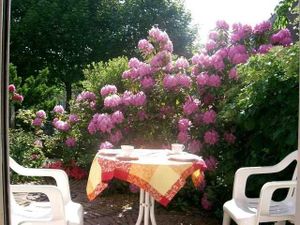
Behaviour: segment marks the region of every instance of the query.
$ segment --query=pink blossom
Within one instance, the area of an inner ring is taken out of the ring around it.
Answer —
[[[94,115],[88,126],[88,130],[90,134],[93,134],[97,132],[97,131],[101,131],[103,133],[107,132],[110,133],[112,128],[114,127],[114,125],[109,115],[107,114],[98,114],[98,113]]]
[[[108,108],[112,108],[117,106],[121,104],[121,99],[118,95],[114,94],[112,95],[108,95],[110,96],[105,97],[104,102],[104,106]]]
[[[168,63],[165,67],[165,71],[168,73],[172,73],[175,67],[174,66],[172,62]]]
[[[209,130],[211,131],[206,131],[204,135],[204,142],[210,145],[214,145],[218,142],[219,138],[219,137],[218,133],[214,130]]]
[[[102,96],[106,96],[111,94],[115,94],[117,93],[117,89],[115,85],[105,85],[105,86],[101,88],[100,93]]]
[[[244,63],[248,60],[249,57],[247,53],[246,49],[244,45],[236,45],[231,47],[230,47],[228,51],[228,56],[230,60],[233,64],[237,64]]]
[[[208,200],[208,197],[206,193],[205,193],[201,199],[201,205],[203,208],[203,209],[207,210],[211,210],[213,205],[212,206],[212,202]]]
[[[97,109],[96,108],[96,102],[95,101],[91,101],[89,104],[90,108],[93,110]]]
[[[209,110],[210,111],[206,111],[204,114],[203,112],[203,115],[202,119],[205,124],[208,124],[215,123],[216,117],[217,115],[215,111],[213,110]]]
[[[70,114],[69,117],[69,122],[72,123],[77,123],[79,120],[78,116],[74,114]]]
[[[216,75],[211,75],[208,80],[207,85],[213,87],[220,87],[221,83],[221,79],[220,76]]]
[[[127,106],[129,106],[131,104],[133,96],[134,96],[132,92],[128,91],[125,91],[123,94],[122,99],[122,103]]]
[[[177,78],[176,81],[177,79],[177,84],[183,87],[188,88],[190,87],[192,83],[192,79],[188,76],[185,74],[179,74],[175,77]]]
[[[237,72],[236,68],[232,68],[229,72],[229,75],[228,75],[230,79],[234,80],[238,80],[239,77]]]
[[[234,134],[230,133],[226,133],[228,132],[224,133],[224,140],[230,144],[236,143],[235,142],[236,138]]]
[[[92,92],[88,91],[84,91],[82,92],[77,96],[76,100],[77,102],[86,101],[95,101],[96,99],[96,95]]]
[[[41,140],[38,139],[34,141],[34,147],[41,148],[43,148],[43,144]]]
[[[14,93],[13,98],[12,96],[12,100],[16,101],[17,102],[21,102],[19,103],[23,102],[24,98],[23,96],[17,93]]]
[[[155,40],[156,41],[160,43],[164,43],[169,41],[169,37],[167,33],[162,31],[158,28],[154,27],[153,26],[151,30],[149,30],[149,36]]]
[[[188,145],[188,148],[189,152],[193,153],[194,154],[198,153],[202,148],[202,143],[198,140],[191,140]]]
[[[204,160],[207,167],[208,172],[209,171],[213,171],[217,168],[218,162],[218,161],[214,156],[210,156]]]
[[[211,64],[216,70],[221,71],[225,68],[225,63],[224,65],[223,58],[218,54],[213,54],[215,55],[211,56],[210,61]]]
[[[155,83],[154,79],[151,77],[145,77],[141,80],[141,84],[144,89],[148,89],[153,87]]]
[[[233,31],[231,37],[231,42],[234,43],[238,42],[244,39],[249,37],[251,35],[252,31],[252,27],[249,25],[243,25],[239,23],[235,23],[237,24],[233,24]]]
[[[127,79],[136,79],[139,75],[137,69],[133,69],[125,71],[124,71],[122,75],[122,78]]]
[[[53,110],[55,113],[62,114],[65,112],[64,107],[61,105],[56,105]]]
[[[14,93],[16,90],[15,85],[14,84],[10,84],[8,87],[8,89],[10,93]]]
[[[124,120],[124,116],[122,112],[118,110],[119,111],[115,111],[111,116],[111,119],[112,123],[117,124],[119,124],[123,122]]]
[[[163,50],[167,51],[171,53],[173,52],[173,44],[169,39],[166,43],[161,46],[161,50]]]
[[[196,77],[197,84],[200,86],[204,86],[208,84],[209,80],[209,75],[207,73],[203,72],[201,74]]]
[[[214,40],[210,40],[206,43],[205,47],[207,51],[211,51],[215,49],[217,46],[216,42]]]
[[[167,74],[163,79],[163,84],[164,88],[171,90],[172,89],[176,87],[177,85],[177,80],[175,76]]]
[[[271,30],[272,26],[271,22],[269,21],[265,21],[261,22],[262,23],[256,25],[253,30],[253,33],[256,34],[262,34],[266,32]]]
[[[263,54],[267,53],[268,52],[269,52],[272,47],[272,45],[270,44],[264,44],[259,46],[258,53]]]
[[[54,123],[54,127],[59,130],[62,131],[66,132],[67,131],[70,129],[70,125],[66,122],[59,120],[58,120]]]
[[[120,130],[116,130],[115,132],[110,134],[110,141],[115,144],[117,144],[123,137],[122,132]]]
[[[194,99],[190,97],[185,101],[185,102],[183,106],[183,112],[187,115],[189,115],[197,111],[198,110],[198,106],[200,103],[201,102],[197,99]]]
[[[137,115],[139,120],[142,121],[143,121],[148,118],[148,116],[146,112],[142,110],[140,111],[138,111]]]
[[[190,138],[189,134],[186,132],[182,132],[181,130],[178,134],[177,139],[179,142],[184,144],[187,143]]]
[[[114,147],[113,144],[109,143],[111,142],[106,141],[104,143],[103,141],[100,145],[100,149],[112,149]]]
[[[209,39],[216,41],[217,41],[219,35],[218,32],[213,31],[209,33]]]
[[[146,55],[150,54],[154,49],[153,45],[147,40],[145,39],[143,39],[138,42],[138,47],[141,52]]]
[[[65,142],[66,146],[67,146],[71,148],[71,147],[75,147],[76,145],[76,139],[73,137],[68,137]]]
[[[178,69],[185,69],[189,67],[189,63],[186,58],[182,57],[181,57],[177,59],[175,63],[175,67]]]
[[[165,66],[169,63],[171,59],[171,55],[170,52],[163,50],[165,51],[161,51],[156,54],[152,59],[150,63],[151,66],[155,68],[157,68]]]
[[[143,77],[147,75],[151,75],[153,71],[150,65],[146,63],[140,63],[139,67],[137,68],[137,72],[138,76]]]
[[[38,117],[36,118],[32,121],[32,125],[38,127],[40,127],[42,125],[43,119]]]
[[[144,92],[141,91],[139,92],[133,96],[131,100],[131,104],[134,106],[141,106],[145,104],[146,102],[146,96]]]
[[[224,20],[220,20],[216,22],[216,27],[219,29],[226,30],[230,29],[229,28],[228,22],[227,24]]]
[[[36,116],[42,119],[45,119],[46,118],[46,114],[44,110],[40,110],[36,112]]]
[[[190,120],[186,118],[182,118],[178,121],[178,125],[179,131],[184,132],[186,132],[192,124]]]

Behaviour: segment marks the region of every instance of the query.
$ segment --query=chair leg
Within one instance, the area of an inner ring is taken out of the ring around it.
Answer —
[[[285,225],[286,223],[286,221],[277,221],[279,222],[275,222],[274,225]]]
[[[227,213],[225,212],[224,211],[223,217],[223,221],[222,225],[230,225],[230,219],[231,219]]]

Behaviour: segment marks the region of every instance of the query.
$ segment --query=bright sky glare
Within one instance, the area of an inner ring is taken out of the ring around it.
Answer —
[[[230,24],[230,25],[234,23],[239,22],[243,24],[248,24],[252,26],[256,24],[265,20],[269,19],[274,11],[275,6],[279,3],[280,0],[185,0],[186,8],[192,13],[193,24],[198,24],[200,29],[199,31],[200,39],[200,43],[206,42],[209,31],[214,28],[217,20],[224,20]]]

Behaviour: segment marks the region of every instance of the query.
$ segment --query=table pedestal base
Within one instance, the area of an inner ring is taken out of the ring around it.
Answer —
[[[142,189],[140,189],[140,198],[139,213],[136,225],[140,225],[143,219],[144,225],[149,225],[149,221],[150,223],[150,220],[152,225],[156,225],[154,210],[155,199],[154,201],[154,199],[149,193]]]

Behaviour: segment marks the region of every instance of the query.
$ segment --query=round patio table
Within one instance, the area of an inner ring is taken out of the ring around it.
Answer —
[[[201,157],[184,152],[179,154],[173,154],[170,150],[162,149],[135,149],[131,156],[124,156],[121,149],[100,150],[95,157],[90,170],[87,186],[87,195],[91,201],[107,187],[107,182],[114,178],[117,178],[128,182],[140,187],[140,199],[138,219],[135,225],[140,225],[143,221],[144,225],[148,225],[151,220],[151,225],[156,225],[154,209],[155,200],[161,204],[166,206],[176,194],[184,185],[187,177],[191,175],[196,186],[201,182],[202,174],[205,164]]]

